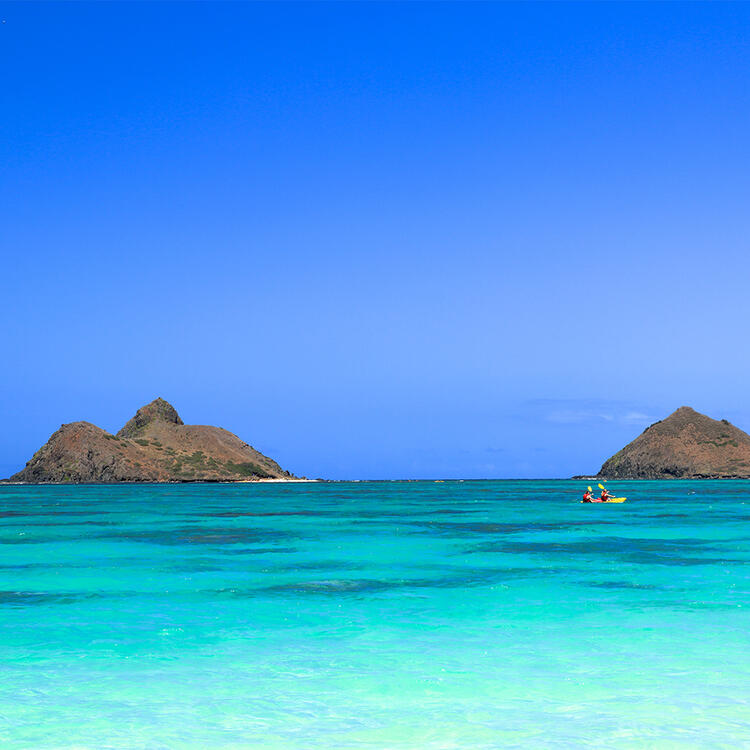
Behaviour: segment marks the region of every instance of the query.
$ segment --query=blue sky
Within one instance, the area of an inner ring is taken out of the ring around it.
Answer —
[[[61,423],[82,418],[114,431],[141,405],[160,395],[173,403],[187,423],[220,423],[297,473],[334,478],[453,477],[551,477],[591,471],[651,422],[686,404],[749,429],[748,384],[750,123],[750,6],[738,4],[429,4],[1,3],[0,104],[0,475],[15,472]]]

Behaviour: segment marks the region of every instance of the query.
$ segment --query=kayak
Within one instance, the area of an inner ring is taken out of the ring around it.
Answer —
[[[626,501],[627,497],[610,497],[606,502],[596,503],[585,503],[587,504],[603,504],[618,503],[622,503]],[[582,500],[581,503],[584,503]]]

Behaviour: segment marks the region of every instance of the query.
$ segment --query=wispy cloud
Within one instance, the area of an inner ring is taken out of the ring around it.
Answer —
[[[644,425],[648,425],[657,421],[657,418],[643,413],[633,411],[635,412],[629,412],[623,416],[622,415],[621,421],[629,424]]]
[[[610,400],[582,399],[536,399],[528,402],[528,406],[539,414],[540,418],[548,422],[560,424],[611,423],[648,426],[659,419],[653,416],[633,403]]]
[[[569,409],[562,409],[549,412],[546,416],[547,421],[564,424],[581,423],[595,421],[602,421],[609,422],[614,421],[615,417],[611,414]]]

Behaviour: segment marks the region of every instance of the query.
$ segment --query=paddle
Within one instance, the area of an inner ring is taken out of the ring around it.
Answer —
[[[607,502],[617,502],[615,503],[625,502],[626,498],[624,497],[614,497],[610,495],[606,501]],[[604,484],[599,483],[598,485],[602,490],[606,490],[606,488],[602,485]]]

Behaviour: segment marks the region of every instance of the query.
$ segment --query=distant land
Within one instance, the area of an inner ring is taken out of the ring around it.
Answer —
[[[247,481],[302,481],[229,431],[213,426],[185,425],[174,407],[161,397],[142,407],[115,435],[85,421],[63,424],[33,456],[23,469],[3,482],[24,483],[230,482]],[[684,405],[664,419],[651,425],[638,437],[604,462],[597,475],[578,475],[575,479],[750,479],[750,436],[724,419],[715,420]]]
[[[34,455],[22,470],[5,481],[31,483],[110,483],[133,482],[178,482],[292,480],[298,479],[233,434],[219,427],[185,425],[172,405],[160,397],[142,408],[114,435],[88,422],[82,421],[62,425]]]
[[[597,476],[603,479],[750,479],[750,436],[724,419],[715,420],[684,405],[666,418],[650,426],[638,437],[613,456],[604,462]]]

